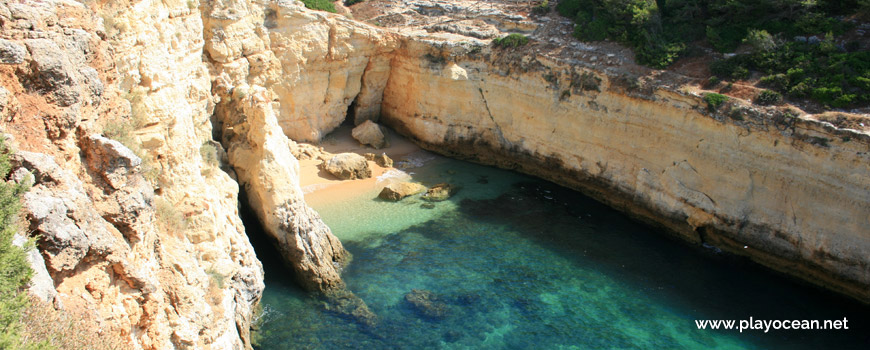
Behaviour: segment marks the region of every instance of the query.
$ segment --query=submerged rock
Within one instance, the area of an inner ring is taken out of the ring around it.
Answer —
[[[408,196],[420,193],[426,190],[425,186],[416,183],[406,182],[396,183],[390,184],[383,188],[378,197],[385,200],[392,201],[398,201]]]
[[[354,153],[343,153],[336,155],[324,163],[323,165],[323,169],[342,180],[362,179],[369,178],[373,175],[372,174],[367,162],[364,157]]]
[[[326,294],[326,299],[325,308],[326,310],[352,319],[359,323],[371,327],[377,325],[378,321],[377,315],[369,309],[365,302],[353,293],[344,289],[339,289]]]
[[[455,194],[459,189],[457,186],[451,184],[445,183],[439,183],[429,188],[426,194],[421,197],[426,200],[435,202],[439,201],[443,201],[449,198]]]
[[[427,290],[413,289],[412,291],[406,294],[404,298],[413,308],[417,312],[427,317],[434,318],[443,318],[447,316],[448,312],[447,304],[442,301],[432,292]]]
[[[377,164],[382,167],[387,168],[393,167],[393,160],[388,156],[384,152],[379,155],[372,153],[365,153],[364,156],[367,160],[373,161]]]
[[[380,126],[370,120],[367,120],[353,129],[352,134],[353,138],[365,145],[369,145],[377,149],[384,148],[387,144],[385,136]]]

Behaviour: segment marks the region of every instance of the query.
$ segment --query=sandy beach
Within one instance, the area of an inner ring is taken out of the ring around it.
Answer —
[[[351,180],[341,180],[333,176],[319,167],[321,160],[317,159],[300,160],[300,184],[305,194],[306,202],[329,203],[333,201],[344,200],[379,191],[383,185],[377,185],[378,178],[388,170],[372,161],[368,162],[372,172],[372,177],[367,179]],[[351,136],[352,125],[345,124],[326,136],[318,146],[323,147],[324,151],[335,154],[349,152],[360,154],[371,153],[379,154],[384,152],[395,161],[420,150],[420,148],[408,140],[388,128],[384,128],[390,146],[380,149],[375,149],[369,146],[362,145]]]

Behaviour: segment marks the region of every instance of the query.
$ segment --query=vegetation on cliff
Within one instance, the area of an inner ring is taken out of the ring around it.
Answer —
[[[638,62],[656,68],[663,68],[673,63],[678,58],[700,52],[697,48],[707,46],[719,52],[732,52],[745,43],[749,48],[744,53],[713,63],[711,69],[718,78],[733,79],[747,79],[755,72],[762,76],[762,85],[793,98],[809,98],[827,106],[846,107],[870,103],[870,53],[861,49],[861,44],[855,41],[838,44],[837,38],[854,26],[845,16],[870,18],[870,0],[712,0],[562,0],[556,8],[560,14],[574,19],[577,24],[574,35],[581,40],[596,41],[610,39],[633,47]]]
[[[11,168],[8,156],[8,150],[5,145],[5,140],[0,138],[0,189],[0,349],[17,349],[21,343],[21,325],[19,317],[28,304],[23,287],[30,279],[32,273],[25,259],[25,250],[12,244],[14,234],[15,236],[20,206],[20,194],[25,190],[23,186],[4,181]]]
[[[506,36],[502,38],[497,38],[493,40],[493,44],[500,47],[518,47],[526,44],[529,42],[529,38],[521,34],[514,33]]]
[[[329,0],[301,0],[302,2],[307,8],[315,10],[320,10],[335,13],[337,12],[335,6],[333,2]]]

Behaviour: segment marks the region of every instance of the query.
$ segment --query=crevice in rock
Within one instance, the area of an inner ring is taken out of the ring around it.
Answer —
[[[351,103],[349,104],[344,121],[342,122],[340,126],[352,126],[356,124],[356,110],[358,102],[359,96],[359,92],[353,99]]]

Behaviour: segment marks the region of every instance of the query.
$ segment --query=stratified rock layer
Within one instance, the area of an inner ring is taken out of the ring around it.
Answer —
[[[419,57],[432,48],[422,44],[408,44],[405,51],[394,56],[389,82],[384,93],[381,122],[412,138],[426,148],[457,157],[525,172],[574,188],[646,222],[665,228],[690,242],[706,243],[870,303],[870,176],[870,137],[865,133],[836,129],[830,125],[795,117],[774,109],[754,109],[733,102],[721,110],[738,110],[743,119],[710,114],[699,96],[663,88],[624,83],[639,79],[630,72],[606,70],[508,50],[458,55],[453,61],[435,65],[420,62]]]

